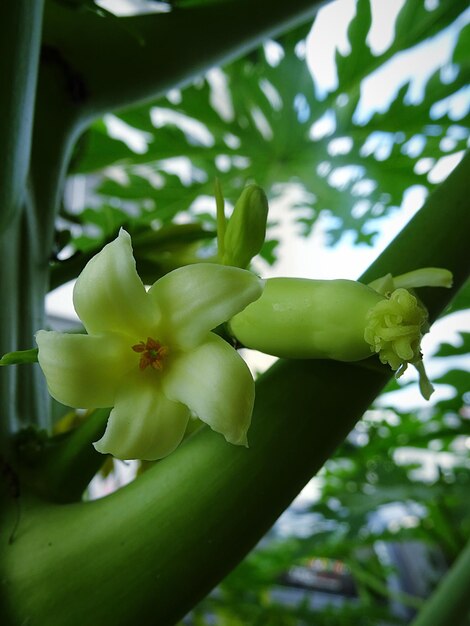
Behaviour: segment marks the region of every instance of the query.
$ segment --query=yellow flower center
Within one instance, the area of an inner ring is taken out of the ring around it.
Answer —
[[[163,368],[163,360],[169,354],[169,349],[158,341],[148,337],[146,342],[142,341],[136,345],[132,346],[132,350],[141,354],[139,365],[139,369],[143,370],[150,366],[154,369],[161,371]]]

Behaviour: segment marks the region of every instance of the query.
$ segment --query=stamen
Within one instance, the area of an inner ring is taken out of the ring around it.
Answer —
[[[160,342],[148,336],[147,342],[142,341],[136,345],[132,346],[132,350],[142,355],[139,364],[139,368],[143,370],[150,366],[154,369],[161,371],[163,368],[163,360],[168,355],[169,351],[167,347],[162,345]]]

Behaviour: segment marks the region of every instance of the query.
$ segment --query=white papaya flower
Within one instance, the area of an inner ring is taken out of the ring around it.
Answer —
[[[103,437],[93,445],[99,452],[110,453],[120,459],[156,460],[164,457],[174,450],[182,440],[191,411],[232,444],[246,445],[254,400],[254,382],[247,366],[236,350],[210,331],[242,310],[262,294],[263,281],[250,272],[236,268],[208,263],[195,264],[174,270],[160,279],[147,291],[137,273],[129,234],[122,229],[118,237],[90,260],[77,280],[74,290],[74,307],[88,334],[70,334],[41,330],[35,335],[39,350],[38,358],[52,396],[63,404],[78,408],[94,408],[113,407]]]

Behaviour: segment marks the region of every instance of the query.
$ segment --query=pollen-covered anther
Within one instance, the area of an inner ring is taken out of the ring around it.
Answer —
[[[131,348],[137,353],[141,353],[139,368],[143,370],[150,366],[154,369],[161,371],[163,368],[163,359],[167,356],[169,351],[167,347],[163,345],[158,341],[148,337],[146,342],[142,341]]]

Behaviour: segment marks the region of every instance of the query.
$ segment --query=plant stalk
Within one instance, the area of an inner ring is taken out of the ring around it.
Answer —
[[[29,280],[32,266],[29,241],[24,239],[26,224],[24,210],[27,199],[27,180],[31,149],[34,109],[41,37],[43,5],[43,0],[8,0],[2,4],[0,15],[0,135],[2,147],[0,154],[0,248],[2,252],[2,262],[0,266],[0,288],[2,295],[0,299],[0,354],[30,346],[24,344],[27,318],[35,317],[35,313],[31,311],[29,289],[35,287]],[[24,401],[28,394],[35,393],[28,387],[30,374],[19,376],[15,368],[3,368],[0,372],[0,451],[6,451],[10,444],[10,436],[28,419],[29,407],[24,407]]]
[[[121,18],[104,18],[90,12],[78,12],[58,3],[48,3],[46,10],[44,39],[48,46],[57,51],[66,50],[66,60],[74,75],[81,77],[86,88],[83,115],[89,121],[107,112],[162,95],[172,88],[181,87],[213,67],[227,62],[250,51],[265,39],[286,31],[313,17],[322,3],[320,0],[276,0],[253,2],[249,0],[225,0],[192,6],[177,7],[168,13]],[[87,33],[87,45],[83,46],[83,33]]]

